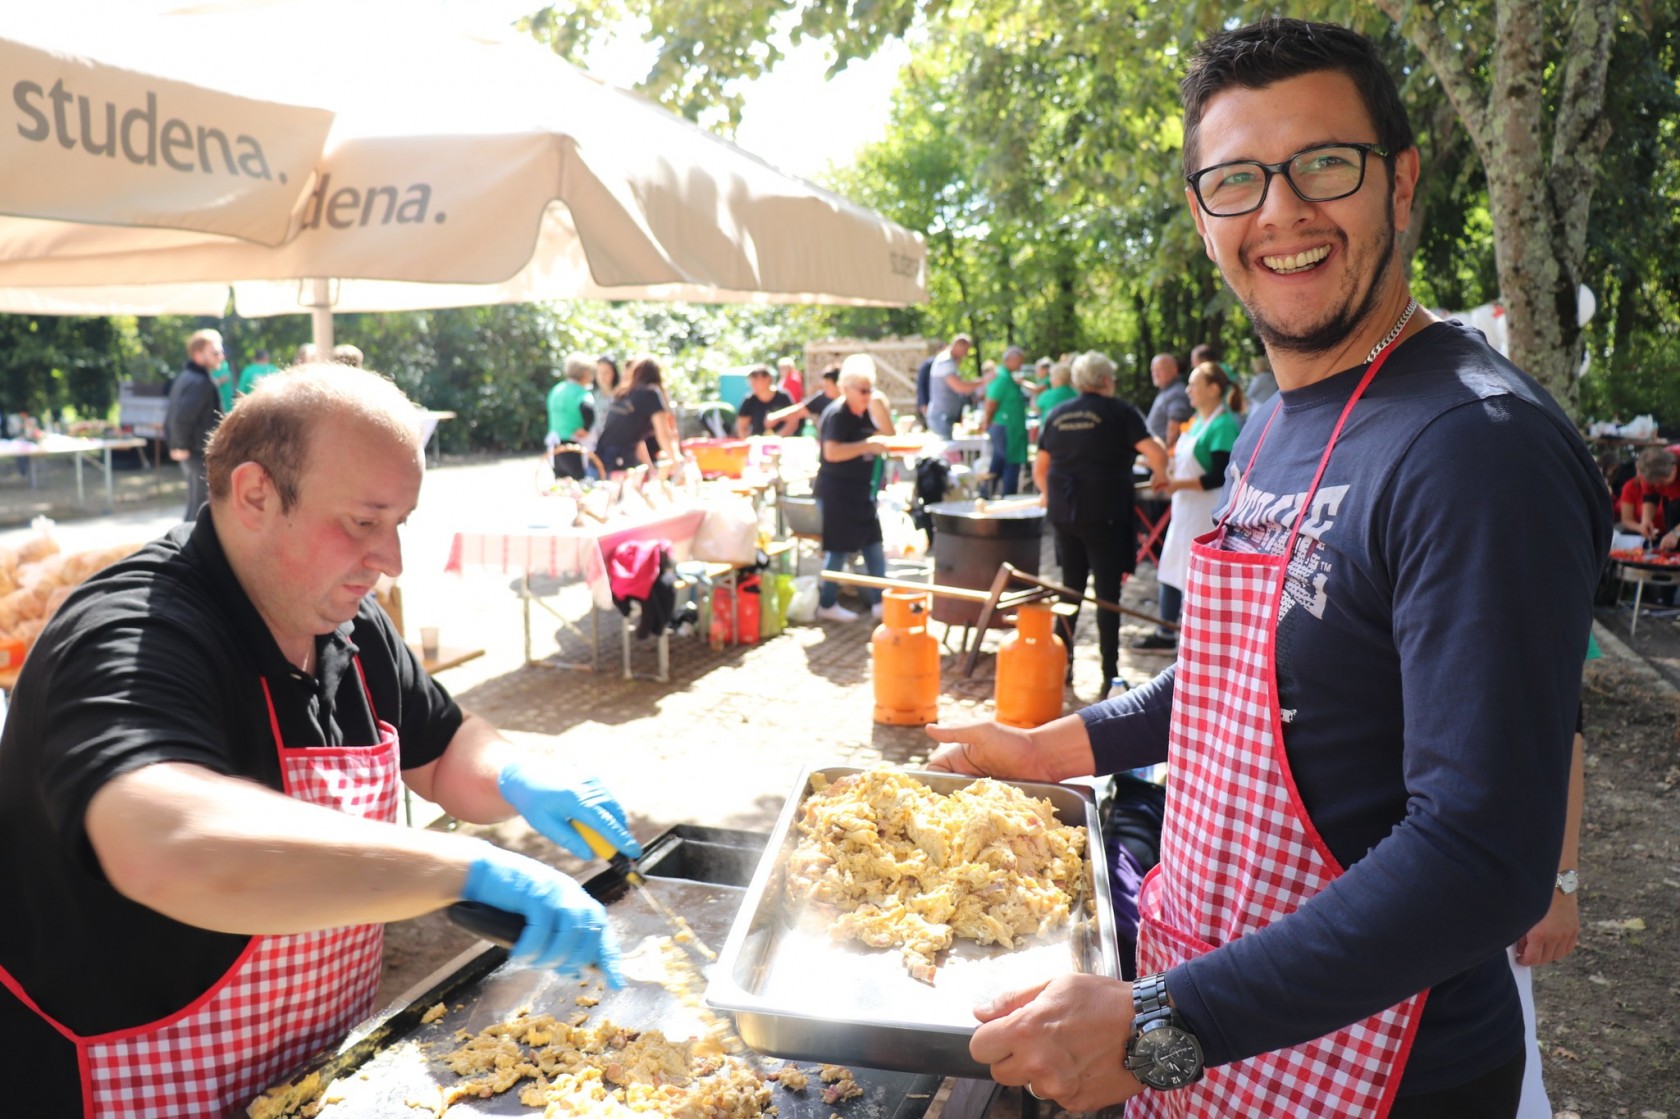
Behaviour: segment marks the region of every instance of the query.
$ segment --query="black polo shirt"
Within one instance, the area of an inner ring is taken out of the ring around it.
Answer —
[[[463,720],[459,707],[422,669],[371,596],[350,623],[317,642],[318,676],[308,677],[288,663],[228,565],[207,507],[195,525],[183,525],[80,586],[47,625],[25,663],[0,740],[0,891],[7,915],[0,923],[0,965],[45,1012],[82,1036],[143,1024],[180,1010],[210,987],[244,949],[250,938],[189,927],[119,895],[106,881],[82,829],[86,805],[103,783],[124,772],[156,762],[185,761],[281,790],[281,774],[261,681],[267,679],[286,746],[358,746],[377,741],[373,710],[398,729],[404,769],[439,758]],[[73,1046],[26,1007],[7,983],[0,990],[0,1075],[19,1114],[77,1115],[80,1096]],[[353,666],[358,654],[368,686]]]
[[[743,400],[737,410],[738,417],[748,419],[751,425],[750,432],[754,435],[763,435],[767,432],[769,414],[792,406],[792,401],[786,393],[778,390],[767,401],[761,400],[750,392]]]
[[[1094,393],[1084,393],[1055,407],[1042,421],[1037,448],[1050,456],[1046,517],[1054,525],[1087,525],[1130,521],[1133,498],[1132,464],[1138,456],[1137,446],[1151,435],[1142,416],[1134,406],[1121,399]]]

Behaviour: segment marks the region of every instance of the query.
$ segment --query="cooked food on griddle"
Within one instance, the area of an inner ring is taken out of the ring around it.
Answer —
[[[772,1091],[759,1072],[744,1060],[721,1053],[705,1040],[672,1041],[656,1030],[637,1031],[603,1020],[592,1025],[569,1026],[548,1015],[523,1014],[463,1038],[464,1044],[444,1058],[445,1066],[466,1078],[444,1091],[445,1107],[468,1098],[485,1098],[505,1092],[527,1079],[533,1082],[520,1093],[520,1102],[553,1117],[604,1117],[646,1114],[713,1119],[753,1119],[766,1113]]]
[[[1015,786],[984,777],[945,796],[901,771],[881,768],[829,781],[816,773],[798,824],[801,837],[787,867],[787,891],[793,901],[816,905],[833,916],[830,935],[839,940],[854,939],[872,947],[901,947],[907,967],[916,978],[932,982],[936,955],[960,937],[1014,948],[1017,938],[1056,929],[1067,922],[1083,874],[1084,828],[1058,823],[1050,801],[1031,797]]]

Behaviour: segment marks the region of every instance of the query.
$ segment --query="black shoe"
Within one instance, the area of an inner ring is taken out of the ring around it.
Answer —
[[[1177,640],[1174,636],[1155,633],[1148,635],[1132,642],[1131,648],[1147,651],[1171,651],[1176,650]]]

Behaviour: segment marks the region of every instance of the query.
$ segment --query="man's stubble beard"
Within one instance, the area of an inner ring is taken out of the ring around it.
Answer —
[[[1290,334],[1270,321],[1253,306],[1244,304],[1257,333],[1268,350],[1278,350],[1306,356],[1316,356],[1330,352],[1341,346],[1359,325],[1370,317],[1381,297],[1381,279],[1391,265],[1396,251],[1397,233],[1394,223],[1393,198],[1391,192],[1387,199],[1385,218],[1386,239],[1377,252],[1378,259],[1366,294],[1355,309],[1342,311],[1315,328],[1296,334]],[[1265,264],[1258,263],[1252,267],[1263,269]]]

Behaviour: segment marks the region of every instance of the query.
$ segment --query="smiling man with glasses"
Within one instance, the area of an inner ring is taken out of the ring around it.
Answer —
[[[1534,381],[1492,350],[1480,334],[1418,308],[1395,246],[1412,216],[1421,163],[1398,91],[1373,44],[1343,27],[1273,18],[1202,43],[1183,81],[1185,198],[1206,249],[1262,339],[1281,391],[1254,411],[1235,444],[1215,531],[1192,546],[1177,664],[1144,686],[1038,729],[935,727],[934,768],[1047,781],[1169,762],[1160,865],[1141,888],[1136,983],[1072,975],[983,1007],[970,1050],[999,1079],[1083,1112],[1130,1097],[1126,1116],[1513,1117],[1525,1064],[1520,1001],[1504,951],[1547,913],[1557,879],[1591,597],[1609,540],[1603,486],[1569,418]]]
[[[1324,202],[1337,200],[1356,193],[1363,183],[1369,153],[1385,159],[1393,153],[1377,144],[1350,143],[1316,146],[1304,150],[1277,164],[1240,160],[1208,167],[1186,177],[1206,215],[1218,217],[1240,216],[1262,208],[1273,175],[1282,175],[1303,201]]]

